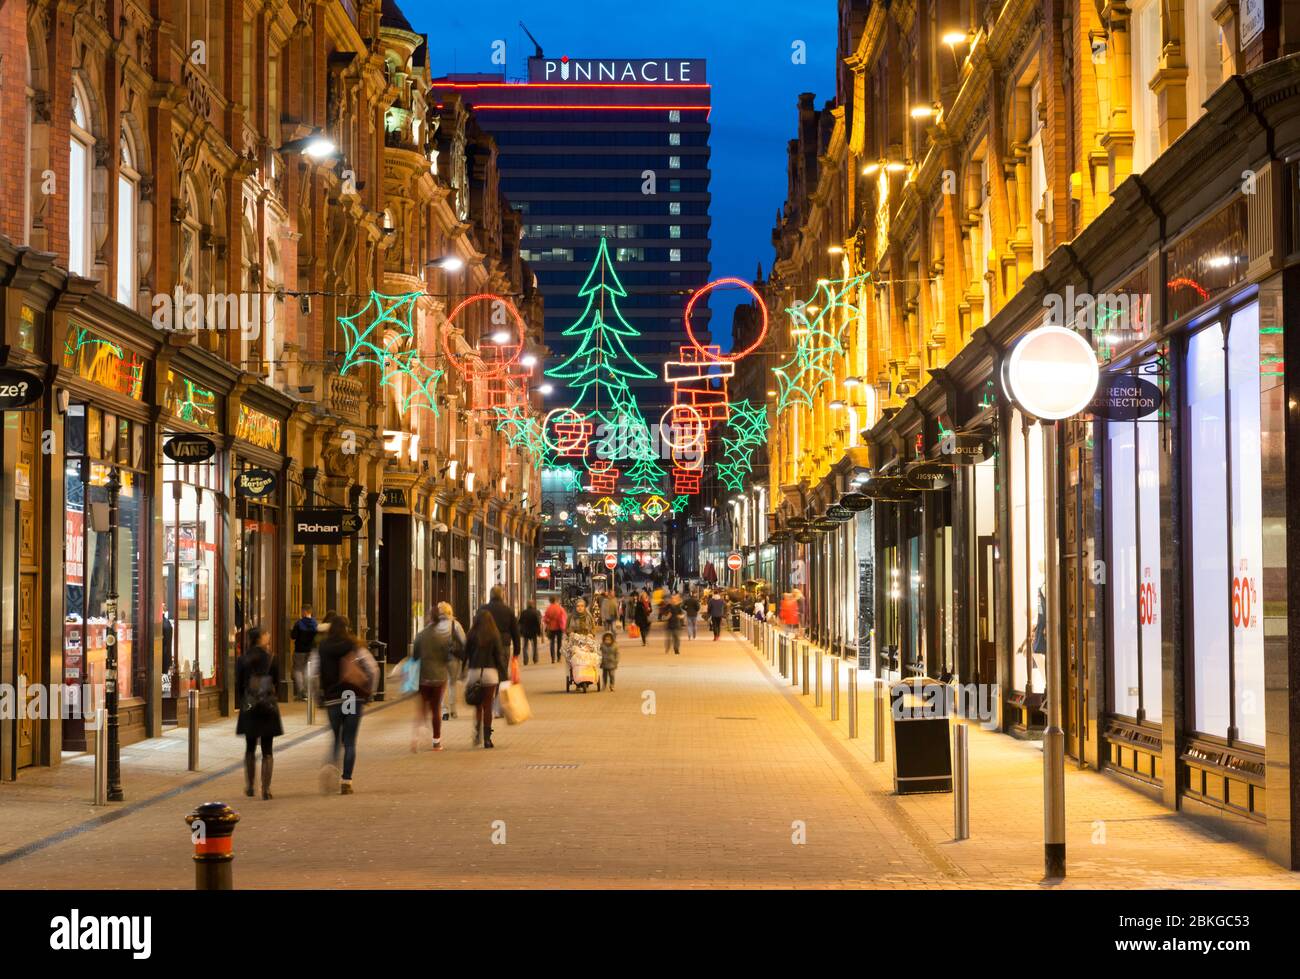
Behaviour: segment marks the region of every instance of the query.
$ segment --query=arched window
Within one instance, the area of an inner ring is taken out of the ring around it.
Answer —
[[[70,139],[68,202],[69,212],[69,242],[68,269],[71,274],[89,276],[91,259],[91,169],[93,158],[94,137],[91,132],[89,103],[79,81],[74,81],[72,93]]]
[[[137,274],[137,234],[139,174],[136,168],[136,155],[132,141],[127,130],[123,128],[120,138],[120,164],[117,186],[118,192],[116,242],[116,298],[120,303],[134,308],[136,304]]]

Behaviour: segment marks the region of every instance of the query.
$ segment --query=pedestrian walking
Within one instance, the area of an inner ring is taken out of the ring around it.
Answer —
[[[344,616],[336,614],[330,617],[327,632],[318,649],[322,705],[326,708],[333,736],[330,754],[321,773],[322,791],[329,792],[336,786],[342,795],[353,794],[353,778],[356,756],[356,743],[364,705],[371,697],[377,668],[367,649],[351,631],[349,620]],[[340,774],[338,766],[340,747],[343,755],[343,766]]]
[[[634,610],[634,620],[639,629],[642,646],[647,645],[651,622],[650,613],[651,609],[649,595],[643,592],[638,598]]]
[[[538,640],[542,632],[542,617],[537,609],[535,600],[530,599],[526,607],[519,615],[519,629],[522,641],[522,664],[527,666],[529,649],[532,651],[532,664],[538,664]]]
[[[753,616],[756,621],[763,622],[766,620],[766,603],[761,596],[755,599],[753,610]]]
[[[719,640],[723,619],[726,613],[726,602],[721,590],[714,590],[708,600],[707,610],[713,635],[715,641]]]
[[[312,615],[311,606],[303,606],[301,618],[291,627],[291,640],[293,644],[293,678],[295,700],[305,701],[307,696],[307,681],[309,660],[315,645],[319,628],[317,621]],[[165,649],[170,650],[170,643],[165,643]]]
[[[272,798],[270,790],[273,771],[273,739],[284,733],[278,703],[279,668],[269,649],[270,633],[259,628],[252,628],[248,634],[248,650],[236,661],[236,699],[239,706],[236,734],[244,736],[246,743],[245,762],[245,795],[253,798],[256,773],[256,748],[260,741],[262,756],[261,791],[264,801]]]
[[[600,649],[601,659],[601,684],[597,686],[613,693],[615,676],[619,661],[619,652],[614,633],[607,630],[602,636]]]
[[[797,633],[799,622],[799,607],[793,593],[787,592],[782,595],[779,612],[779,617],[786,629],[787,634],[792,636]]]
[[[671,649],[675,654],[680,655],[681,635],[686,617],[684,611],[680,595],[674,594],[661,608],[659,618],[666,621],[665,654]]]
[[[444,695],[450,683],[453,663],[458,664],[466,643],[466,636],[462,627],[454,618],[450,603],[442,602],[437,605],[438,618],[419,633],[413,641],[412,656],[419,664],[420,673],[415,732],[411,744],[412,753],[418,751],[420,737],[424,731],[426,714],[431,718],[433,751],[443,751],[441,732]]]
[[[613,630],[618,617],[619,604],[612,591],[605,591],[601,597],[599,607],[602,627],[607,630]]]
[[[516,615],[504,599],[504,588],[498,585],[491,588],[489,601],[484,607],[491,613],[503,640],[510,648],[512,656],[519,656],[521,649],[521,636]]]
[[[466,677],[465,700],[476,708],[473,737],[474,746],[482,744],[484,748],[493,748],[492,735],[493,706],[501,680],[509,677],[510,650],[489,609],[485,607],[480,610],[467,638],[466,645],[469,667]]]
[[[550,661],[553,665],[561,660],[563,638],[567,628],[567,614],[559,600],[558,596],[553,596],[543,615],[543,624],[549,640]]]
[[[573,615],[568,617],[566,632],[570,634],[578,634],[592,636],[596,636],[597,628],[595,618],[588,609],[586,601],[578,598]]]
[[[688,592],[682,603],[682,607],[685,618],[685,624],[687,637],[692,640],[696,638],[696,631],[697,621],[701,608],[700,601],[694,590]]]

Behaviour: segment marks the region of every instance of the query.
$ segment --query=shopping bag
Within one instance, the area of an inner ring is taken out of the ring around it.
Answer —
[[[522,724],[531,717],[531,711],[526,696],[524,688],[521,684],[514,683],[502,691],[501,698],[506,719],[509,725]]]
[[[628,623],[626,627],[626,633],[629,638],[639,638],[640,634],[640,630],[638,625],[634,623]]]
[[[510,669],[510,681],[515,684],[521,683],[520,661],[520,657],[516,656],[511,658]]]
[[[402,661],[401,692],[410,694],[418,691],[420,678],[420,661],[408,657]]]

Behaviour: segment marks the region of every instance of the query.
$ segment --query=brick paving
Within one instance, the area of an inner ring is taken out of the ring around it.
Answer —
[[[535,719],[515,729],[498,720],[495,750],[472,749],[465,713],[444,730],[445,752],[409,752],[412,702],[378,705],[362,720],[355,796],[320,796],[316,778],[327,738],[306,726],[300,707],[290,711],[278,746],[274,801],[244,798],[239,742],[230,720],[204,728],[202,772],[187,774],[184,731],[123,749],[125,803],[98,810],[89,805],[90,759],[78,757],[56,770],[36,770],[0,787],[0,887],[192,887],[186,812],[210,798],[229,802],[243,816],[236,837],[235,886],[251,888],[333,887],[1039,887],[1041,874],[1041,754],[1035,745],[972,730],[971,841],[951,842],[951,795],[893,797],[890,765],[871,762],[870,717],[864,715],[861,740],[847,740],[845,714],[834,724],[735,635],[684,643],[682,656],[665,655],[656,629],[647,648],[624,640],[616,692],[564,693],[562,668],[544,663],[524,670]],[[1300,881],[1252,851],[1209,832],[1103,775],[1069,770],[1067,792],[1071,876],[1065,886],[1297,887]],[[1105,844],[1093,844],[1097,820],[1105,820]]]

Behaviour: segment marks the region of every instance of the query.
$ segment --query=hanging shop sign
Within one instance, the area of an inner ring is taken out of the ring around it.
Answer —
[[[300,508],[295,512],[294,527],[294,542],[305,543],[340,544],[344,537],[355,534],[361,528],[362,520],[359,515],[340,508]]]
[[[771,533],[768,537],[766,543],[770,545],[777,545],[785,543],[791,539],[789,531],[783,530],[779,530]]]
[[[872,504],[871,498],[860,492],[852,492],[843,495],[840,500],[840,505],[851,511],[858,512],[868,509]]]
[[[787,527],[792,530],[799,530],[805,528],[809,522],[807,518],[800,516],[792,516],[787,521]]]
[[[825,533],[837,529],[840,525],[840,521],[825,516],[815,519],[810,525],[812,530],[821,533]]]
[[[905,500],[910,498],[909,494],[917,489],[906,476],[891,475],[875,477],[862,486],[862,493],[870,498],[880,500]]]
[[[950,486],[953,469],[946,464],[930,462],[915,463],[908,468],[903,478],[909,487],[921,490],[941,490]]]
[[[7,368],[0,368],[0,410],[13,410],[25,407],[40,399],[45,389],[44,383],[40,377],[25,371]]]
[[[1102,379],[1088,409],[1093,415],[1113,421],[1131,421],[1151,414],[1160,408],[1163,398],[1160,388],[1151,381],[1129,374],[1111,374]]]
[[[1061,326],[1043,326],[1026,333],[1013,347],[1004,364],[1003,388],[1023,411],[1040,420],[1057,420],[1071,417],[1087,409],[1097,389],[1099,377],[1099,366],[1095,354],[1087,340],[1080,334]]]
[[[200,463],[209,459],[216,454],[216,444],[210,439],[201,435],[185,433],[173,436],[164,443],[163,452],[167,457],[178,463]]]
[[[846,522],[854,518],[854,512],[848,507],[841,504],[832,504],[826,511],[825,518],[837,522]]]
[[[276,474],[270,470],[254,468],[240,471],[236,477],[236,494],[241,497],[259,499],[270,495],[276,487]]]
[[[400,488],[386,488],[382,491],[381,502],[383,508],[408,508],[408,503],[406,493],[404,489]]]
[[[948,465],[975,465],[988,459],[992,453],[992,441],[987,435],[980,433],[968,433],[948,432],[939,441],[937,445],[937,457]],[[936,454],[933,449],[931,455]]]
[[[818,538],[818,534],[814,531],[810,529],[806,529],[798,531],[793,535],[793,539],[799,543],[814,543]]]

